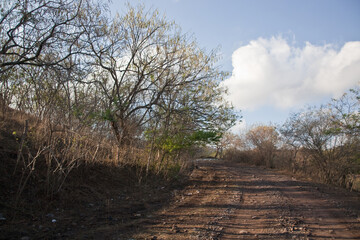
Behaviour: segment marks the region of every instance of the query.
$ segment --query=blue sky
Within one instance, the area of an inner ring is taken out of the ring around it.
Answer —
[[[222,70],[230,72],[231,77],[223,83],[232,90],[229,100],[233,102],[234,106],[242,111],[243,119],[246,125],[271,122],[280,123],[286,120],[290,111],[295,111],[307,104],[318,104],[337,96],[349,88],[360,84],[360,1],[356,0],[257,0],[133,0],[131,4],[144,3],[146,7],[159,10],[169,20],[173,20],[182,28],[183,32],[193,34],[197,40],[200,46],[209,50],[219,47],[222,57],[219,63]],[[112,10],[123,13],[125,9],[124,0],[114,0],[112,4]]]

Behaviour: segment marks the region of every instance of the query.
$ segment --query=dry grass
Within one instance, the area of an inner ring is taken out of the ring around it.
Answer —
[[[273,167],[277,169],[285,170],[291,173],[300,175],[307,178],[312,179],[316,182],[325,183],[346,188],[351,185],[350,179],[353,174],[359,171],[360,167],[359,163],[345,158],[339,159],[335,159],[326,162],[326,170],[329,174],[325,176],[322,170],[313,159],[311,154],[305,149],[298,150],[297,152],[287,149],[280,149],[276,151],[273,161]],[[260,157],[256,150],[250,150],[242,151],[235,149],[228,149],[223,156],[225,160],[233,162],[239,162],[261,166],[266,166],[264,159]],[[356,158],[356,151],[354,151],[354,158]]]
[[[18,236],[18,229],[9,227],[14,224],[24,224],[35,220],[42,222],[47,214],[55,209],[67,209],[70,216],[78,214],[78,209],[82,209],[86,206],[95,202],[101,202],[102,206],[109,208],[110,199],[121,196],[126,196],[116,204],[117,208],[124,207],[129,207],[126,198],[132,199],[131,204],[145,203],[156,197],[167,200],[169,192],[163,191],[178,184],[180,179],[187,179],[179,172],[185,172],[187,168],[183,161],[173,161],[167,160],[166,168],[161,169],[155,160],[146,174],[146,168],[148,156],[145,148],[133,147],[129,146],[121,149],[109,140],[103,138],[85,128],[81,128],[74,132],[60,125],[54,125],[50,122],[42,121],[30,115],[9,109],[6,114],[2,113],[0,117],[0,211],[6,218],[6,224],[1,225],[1,230],[7,232],[8,236]]]

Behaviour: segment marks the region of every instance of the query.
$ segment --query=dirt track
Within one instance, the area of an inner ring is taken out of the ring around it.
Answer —
[[[278,172],[261,168],[221,162],[200,161],[191,176],[191,183],[183,190],[174,193],[174,198],[169,206],[138,221],[138,232],[126,239],[360,239],[360,193],[351,193],[341,189],[332,188],[322,185],[297,180],[292,177],[284,175]]]

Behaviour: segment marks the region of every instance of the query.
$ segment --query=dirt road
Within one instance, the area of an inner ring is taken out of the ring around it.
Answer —
[[[262,168],[221,162],[199,161],[198,166],[192,173],[190,185],[183,190],[174,192],[174,198],[166,208],[145,217],[137,222],[139,230],[128,239],[360,239],[360,194],[348,192],[344,190],[298,180],[278,172]]]

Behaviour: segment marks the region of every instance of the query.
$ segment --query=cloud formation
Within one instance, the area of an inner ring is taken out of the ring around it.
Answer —
[[[307,42],[303,48],[292,46],[282,37],[273,37],[269,39],[260,38],[252,41],[247,45],[241,47],[234,52],[232,56],[233,71],[231,77],[222,83],[229,89],[229,99],[237,109],[255,109],[259,107],[269,105],[284,109],[305,104],[323,97],[328,96],[338,97],[350,88],[358,84],[360,80],[360,41],[354,42],[348,42],[338,50],[331,45],[317,46]]]

